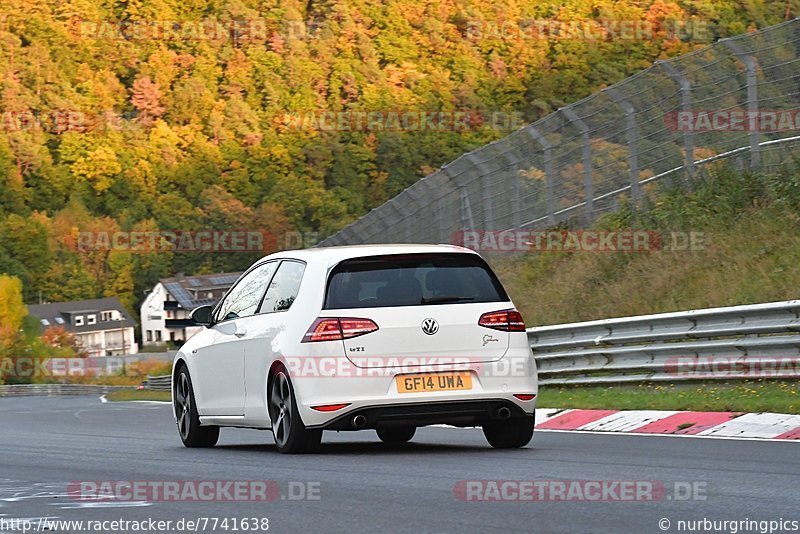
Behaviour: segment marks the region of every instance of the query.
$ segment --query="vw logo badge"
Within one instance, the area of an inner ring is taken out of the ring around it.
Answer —
[[[427,318],[422,322],[421,327],[423,332],[428,335],[433,335],[437,333],[439,329],[439,325],[438,325],[437,321],[431,318]]]

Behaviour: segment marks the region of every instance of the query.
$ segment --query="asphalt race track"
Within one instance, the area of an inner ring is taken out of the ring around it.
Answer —
[[[271,433],[223,428],[219,446],[209,450],[189,450],[181,445],[167,405],[140,403],[102,403],[95,397],[49,398],[0,398],[0,519],[40,518],[86,520],[171,520],[206,518],[268,518],[271,532],[663,532],[658,521],[668,518],[671,532],[678,532],[678,520],[800,520],[800,447],[798,443],[546,432],[537,432],[532,445],[523,450],[497,451],[488,447],[480,429],[421,428],[411,444],[399,447],[382,444],[371,430],[357,433],[325,433],[320,453],[301,456],[280,455],[274,450]],[[69,483],[81,481],[267,481],[276,481],[283,495],[270,502],[82,502],[66,494]],[[465,502],[453,488],[462,481],[657,481],[667,492],[653,499],[590,501],[553,498],[547,501]],[[310,490],[312,494],[313,500],[301,497]]]

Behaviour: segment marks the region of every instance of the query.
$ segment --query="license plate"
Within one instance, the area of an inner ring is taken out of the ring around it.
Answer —
[[[397,389],[399,393],[418,393],[435,391],[472,390],[471,373],[467,372],[461,372],[457,373],[429,373],[423,374],[401,375],[396,378]]]

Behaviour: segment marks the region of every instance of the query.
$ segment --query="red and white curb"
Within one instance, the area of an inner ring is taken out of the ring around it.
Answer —
[[[536,409],[536,429],[559,431],[576,431],[645,434],[660,434],[706,437],[766,439],[785,440],[800,440],[800,415],[768,413],[709,412],[639,410]]]

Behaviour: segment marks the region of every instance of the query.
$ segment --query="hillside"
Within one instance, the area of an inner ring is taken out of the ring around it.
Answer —
[[[778,175],[747,174],[723,167],[714,168],[690,191],[676,189],[650,202],[636,213],[628,208],[599,221],[594,228],[598,230],[642,230],[656,232],[669,241],[673,232],[683,236],[693,231],[697,235],[695,250],[662,250],[631,252],[556,251],[527,253],[512,258],[494,254],[492,263],[521,311],[528,326],[543,325],[653,313],[793,299],[800,297],[800,167],[791,168]]]
[[[0,271],[22,279],[25,302],[82,299],[114,294],[133,310],[155,279],[181,271],[189,273],[236,270],[247,266],[259,253],[208,254],[75,249],[83,233],[257,229],[267,231],[271,248],[298,244],[297,232],[306,233],[306,241],[332,233],[444,163],[513,129],[650,65],[654,60],[685,53],[716,39],[775,23],[792,14],[792,4],[727,1],[631,1],[505,2],[458,0],[368,2],[174,1],[5,0],[0,7],[0,123]],[[596,30],[612,21],[634,21],[651,29],[639,36],[563,37],[531,34],[531,21],[551,21]],[[431,128],[414,128],[396,120],[408,112],[445,113]]]

